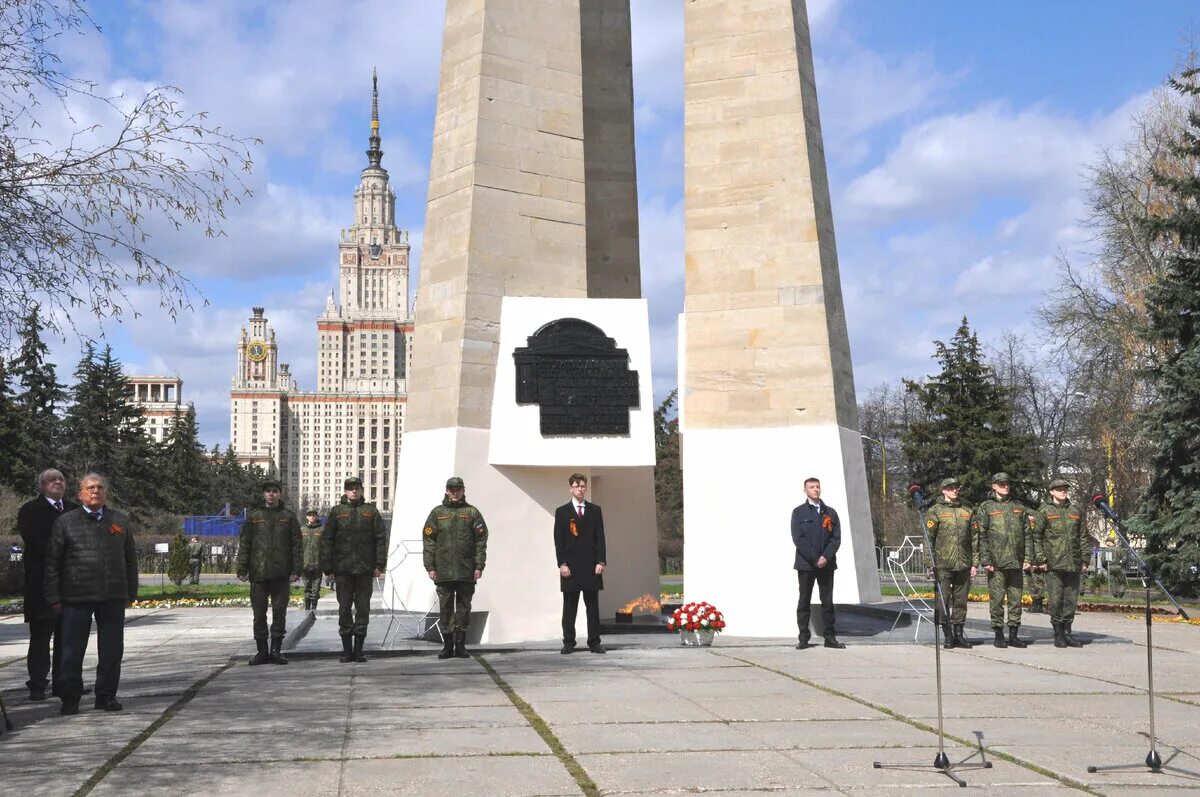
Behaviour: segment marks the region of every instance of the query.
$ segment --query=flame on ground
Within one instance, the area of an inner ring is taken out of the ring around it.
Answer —
[[[647,593],[638,598],[632,600],[619,609],[619,613],[630,614],[637,610],[657,613],[661,611],[661,601],[652,594]]]

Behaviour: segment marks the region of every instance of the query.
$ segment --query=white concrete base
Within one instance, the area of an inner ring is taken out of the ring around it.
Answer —
[[[686,599],[709,601],[724,613],[730,635],[759,637],[794,636],[797,587],[790,527],[791,510],[805,499],[802,480],[811,476],[821,480],[824,501],[838,512],[843,527],[834,598],[837,603],[877,602],[880,596],[861,437],[857,432],[833,426],[759,429],[686,429],[682,442],[685,504],[684,578]]]
[[[601,617],[611,617],[620,605],[645,593],[658,594],[659,585],[652,467],[589,468],[493,466],[486,462],[489,430],[454,428],[406,433],[399,465],[396,507],[389,544],[389,570],[383,594],[384,607],[423,610],[436,605],[435,590],[426,573],[420,555],[423,524],[430,510],[441,501],[447,477],[458,474],[465,480],[467,500],[481,510],[489,528],[488,562],[473,602],[473,610],[489,614],[480,640],[485,643],[511,643],[561,638],[561,596],[552,534],[554,509],[569,500],[567,477],[576,470],[589,476],[591,499],[604,509],[609,567],[600,601]],[[582,602],[577,623],[579,643],[586,638]],[[412,553],[399,564],[404,540]]]

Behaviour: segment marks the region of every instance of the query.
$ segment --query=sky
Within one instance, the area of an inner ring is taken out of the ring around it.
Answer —
[[[1200,5],[1190,0],[1058,0],[1054,2],[965,3],[960,0],[809,0],[817,83],[846,312],[859,399],[877,385],[931,373],[932,340],[948,340],[965,313],[985,344],[1009,330],[1037,342],[1036,310],[1055,283],[1059,253],[1086,264],[1090,235],[1084,219],[1087,168],[1102,152],[1131,136],[1131,117],[1163,85],[1200,22]],[[384,161],[397,197],[397,223],[413,242],[414,290],[419,268],[444,6],[439,0],[105,0],[88,4],[101,31],[68,38],[61,51],[65,68],[115,94],[166,83],[182,89],[187,109],[208,111],[210,122],[236,135],[261,138],[248,181],[255,198],[229,209],[222,239],[161,230],[152,249],[191,275],[208,303],[171,322],[148,293],[132,291],[140,316],[102,329],[77,318],[81,331],[110,341],[129,373],[179,375],[184,381],[183,398],[196,404],[203,442],[225,446],[237,335],[254,305],[263,305],[301,390],[315,389],[316,320],[336,279],[338,231],[352,223],[352,194],[366,160],[372,68],[378,68]],[[676,320],[683,299],[683,4],[681,0],[632,0],[635,98],[643,291],[651,310],[654,391],[660,399],[675,385]],[[79,341],[52,342],[61,380],[68,379],[78,359]]]

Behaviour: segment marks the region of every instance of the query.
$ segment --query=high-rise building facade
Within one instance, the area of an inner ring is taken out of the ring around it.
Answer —
[[[164,442],[177,414],[186,411],[181,399],[182,378],[162,375],[133,375],[126,378],[125,403],[140,406],[145,420],[143,428],[149,438],[160,444]]]
[[[262,307],[255,307],[248,328],[243,326],[237,345],[237,368],[231,391],[231,443],[243,464],[254,463],[274,472],[284,486],[286,499],[294,506],[325,508],[340,499],[344,477],[355,474],[363,479],[366,499],[377,503],[381,511],[391,512],[396,459],[402,438],[409,354],[413,327],[408,305],[409,247],[407,236],[395,225],[395,194],[389,187],[388,172],[383,167],[376,86],[373,77],[372,112],[367,164],[354,195],[353,225],[342,231],[339,242],[338,305],[332,293],[317,323],[317,390],[300,391],[286,364],[279,363],[278,343]]]

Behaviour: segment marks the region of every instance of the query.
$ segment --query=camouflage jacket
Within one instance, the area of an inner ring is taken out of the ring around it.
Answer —
[[[973,524],[976,534],[976,544],[981,565],[1006,570],[1021,569],[1026,562],[1031,561],[1027,541],[1027,534],[1029,527],[1029,510],[1019,501],[993,496],[975,507]]]
[[[199,542],[189,542],[187,546],[187,554],[189,561],[200,561],[203,557],[203,544]]]
[[[943,497],[939,497],[934,505],[930,507],[926,513],[926,527],[935,558],[936,567],[943,572],[964,570],[978,564],[978,556],[973,545],[972,510],[957,501],[950,503]]]
[[[248,578],[251,582],[300,575],[302,566],[300,529],[296,515],[281,504],[273,508],[261,507],[250,511],[242,528],[236,563],[236,572],[239,578]]]
[[[304,573],[320,572],[320,543],[323,530],[323,525],[311,526],[306,524],[301,527],[302,547],[302,564]]]
[[[1041,504],[1031,518],[1031,524],[1034,547],[1034,564],[1047,565],[1051,571],[1079,572],[1091,552],[1092,544],[1084,523],[1083,509],[1075,506],[1068,500],[1061,505],[1050,502]]]
[[[423,529],[423,561],[426,571],[436,571],[436,582],[461,581],[473,581],[475,570],[483,570],[485,566],[488,535],[487,526],[479,510],[464,500],[452,503],[448,497],[430,512]]]
[[[1117,570],[1123,571],[1127,564],[1128,556],[1126,549],[1122,545],[1118,545],[1111,548],[1106,548],[1108,555],[1107,560],[1106,569]]]
[[[368,574],[377,569],[382,572],[386,570],[387,538],[381,515],[375,505],[360,499],[353,503],[344,497],[342,501],[331,510],[326,520],[320,543],[320,568],[324,573],[347,574]]]

